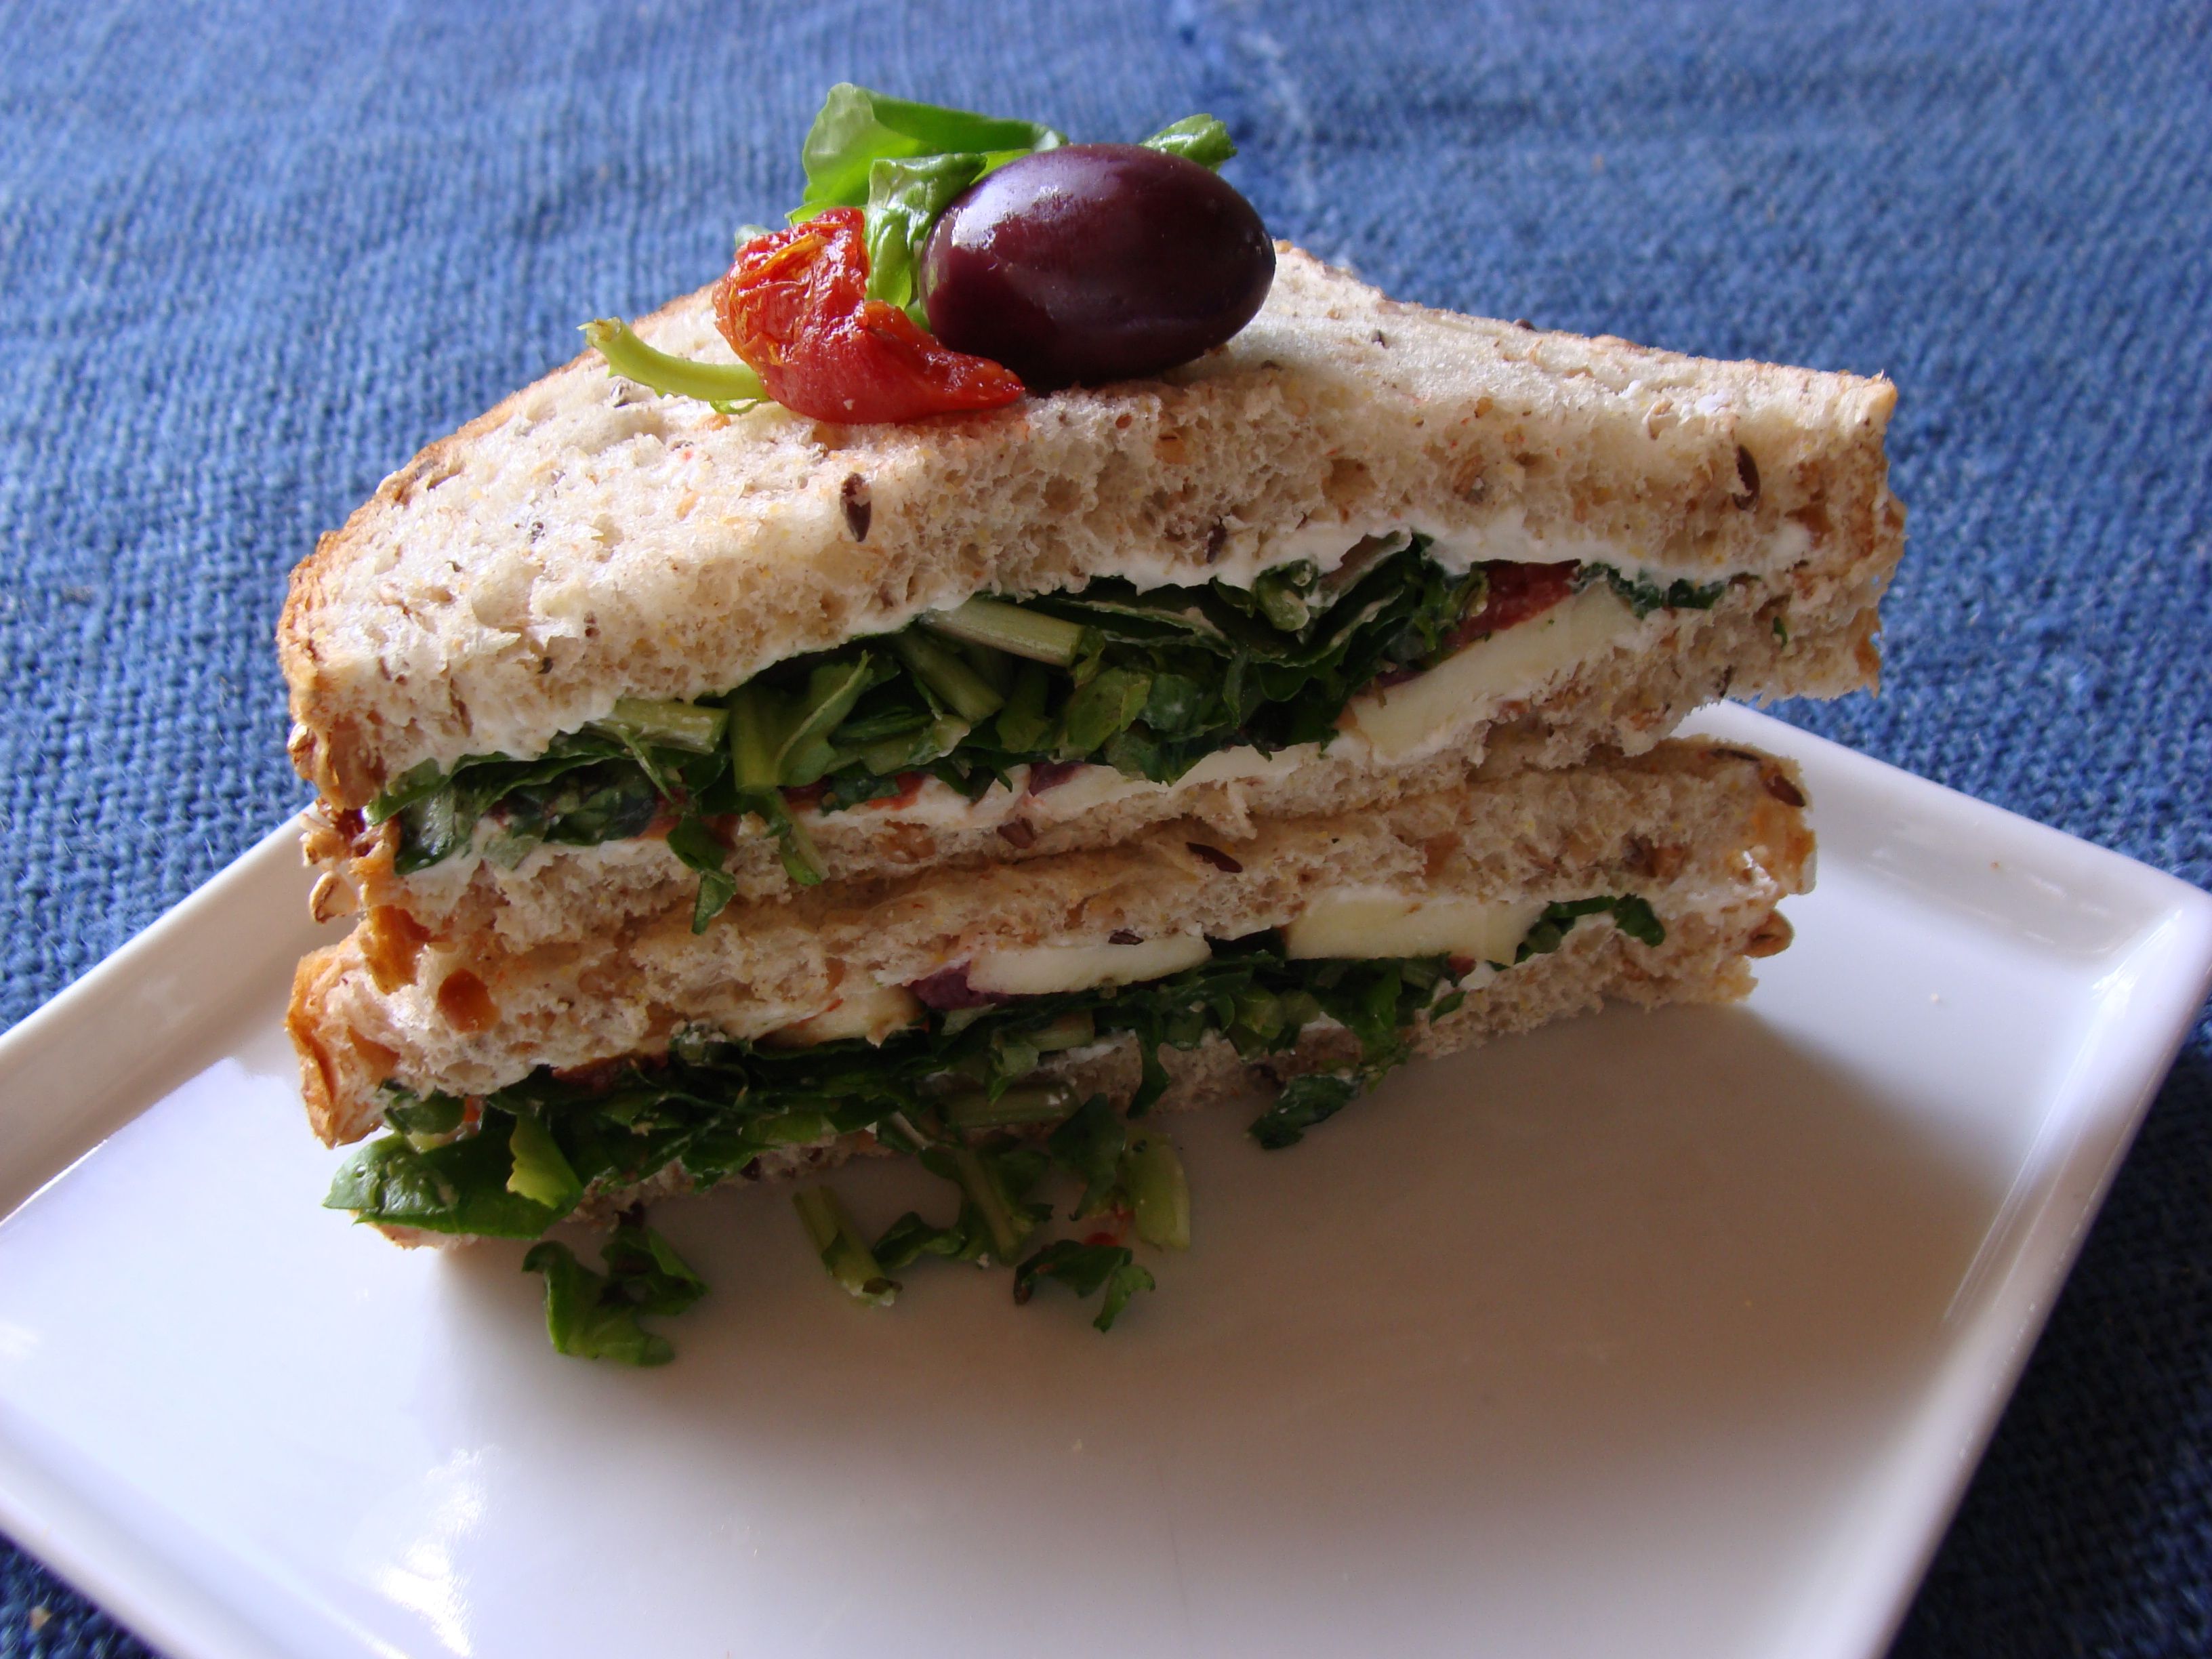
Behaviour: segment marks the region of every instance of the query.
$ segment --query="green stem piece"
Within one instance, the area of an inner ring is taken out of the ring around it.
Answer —
[[[749,685],[735,693],[731,701],[728,732],[734,783],[741,789],[773,789],[778,787],[779,756],[781,746],[781,721],[773,699],[759,687]]]
[[[600,724],[614,728],[632,742],[654,744],[702,754],[714,752],[721,744],[728,718],[726,711],[676,700],[652,700],[624,697],[617,699],[609,719]]]
[[[830,1188],[817,1185],[793,1194],[793,1203],[804,1227],[830,1274],[855,1299],[877,1306],[887,1306],[894,1300],[900,1286],[886,1275],[844,1206]]]
[[[962,659],[957,653],[914,630],[890,635],[888,643],[914,676],[970,726],[994,714],[1006,700]]]
[[[1121,1179],[1130,1199],[1138,1237],[1156,1248],[1179,1249],[1188,1248],[1190,1240],[1189,1193],[1187,1176],[1171,1144],[1162,1134],[1146,1133],[1134,1137],[1122,1159]]]
[[[678,357],[647,345],[623,319],[601,318],[581,325],[587,343],[605,358],[611,371],[659,393],[682,396],[704,401],[724,411],[766,400],[769,394],[759,375],[743,363],[714,364]]]
[[[993,1099],[981,1091],[953,1096],[944,1103],[946,1120],[954,1128],[977,1129],[1057,1121],[1069,1115],[1073,1104],[1066,1087],[1055,1085],[1016,1085]]]
[[[1033,1226],[1025,1217],[1018,1218],[1000,1184],[975,1149],[957,1146],[950,1150],[958,1182],[981,1217],[990,1238],[994,1256],[1003,1264],[1013,1263],[1023,1240]]]
[[[1020,657],[1065,668],[1072,666],[1079,654],[1085,630],[1080,624],[1033,612],[1006,601],[975,597],[950,611],[927,614],[921,619],[923,627],[949,637],[994,648]]]

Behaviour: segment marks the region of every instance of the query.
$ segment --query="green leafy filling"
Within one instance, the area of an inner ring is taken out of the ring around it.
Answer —
[[[1101,1333],[1109,1330],[1135,1291],[1155,1289],[1154,1275],[1134,1261],[1133,1253],[1128,1247],[1061,1240],[1047,1246],[1022,1263],[1015,1275],[1015,1300],[1026,1304],[1039,1277],[1054,1279],[1084,1297],[1104,1290],[1102,1309],[1093,1324]]]
[[[1121,579],[1099,579],[1079,592],[1012,601],[981,598],[899,631],[781,662],[727,695],[690,703],[623,700],[609,720],[558,738],[536,760],[473,757],[445,771],[428,762],[404,775],[368,810],[370,821],[400,820],[397,870],[410,874],[465,849],[488,815],[495,824],[483,855],[508,868],[540,844],[587,845],[637,836],[667,822],[669,848],[704,878],[696,921],[702,927],[733,892],[717,821],[750,812],[778,837],[787,872],[802,885],[820,880],[823,866],[781,791],[811,790],[825,812],[896,794],[919,775],[936,777],[974,799],[1024,764],[1088,761],[1168,783],[1218,750],[1248,744],[1266,751],[1330,738],[1346,702],[1382,673],[1432,664],[1486,586],[1480,569],[1454,577],[1433,561],[1419,539],[1400,551],[1352,560],[1327,579],[1307,561],[1268,570],[1248,590],[1223,583],[1139,590]]]
[[[1216,1034],[1248,1058],[1288,1050],[1316,1020],[1334,1019],[1358,1042],[1358,1059],[1340,1073],[1293,1078],[1249,1131],[1267,1149],[1291,1146],[1408,1055],[1414,1023],[1460,1007],[1449,958],[1286,959],[1273,933],[1220,945],[1209,961],[1164,979],[934,1013],[877,1048],[858,1038],[800,1048],[769,1048],[687,1030],[665,1056],[563,1078],[546,1070],[474,1103],[387,1086],[389,1132],[359,1149],[340,1170],[325,1203],[369,1222],[445,1233],[533,1238],[574,1211],[587,1192],[633,1186],[677,1164],[702,1187],[738,1173],[765,1154],[866,1129],[957,1189],[958,1214],[941,1226],[909,1212],[871,1244],[825,1188],[801,1192],[794,1202],[827,1270],[856,1298],[881,1303],[896,1295],[896,1274],[925,1255],[1013,1265],[1051,1211],[1030,1194],[1048,1168],[1058,1167],[1077,1184],[1071,1219],[1127,1212],[1144,1243],[1174,1249],[1189,1242],[1189,1191],[1166,1138],[1132,1127],[1168,1085],[1162,1049],[1189,1050]],[[562,1351],[660,1363],[629,1312],[671,1312],[672,1281],[638,1278],[649,1262],[680,1279],[653,1239],[617,1233],[625,1264],[594,1276],[560,1245],[540,1245],[526,1264],[548,1276],[548,1325]],[[1080,1104],[1040,1066],[1047,1055],[1124,1033],[1136,1037],[1142,1077],[1125,1118],[1097,1097]],[[1642,897],[1614,896],[1551,904],[1531,927],[1514,961],[1555,950],[1578,919],[1604,913],[1628,936],[1656,945],[1664,927]],[[1030,1274],[1091,1282],[1065,1252]],[[1139,1280],[1123,1273],[1107,1301],[1115,1313]],[[1019,1132],[1048,1130],[1040,1146]]]
[[[1710,610],[1726,592],[1729,583],[1724,580],[1700,585],[1681,577],[1662,584],[1643,576],[1631,576],[1609,565],[1593,563],[1582,566],[1577,574],[1577,587],[1603,580],[1639,621],[1658,609]]]
[[[669,849],[702,877],[693,924],[702,930],[737,890],[726,870],[728,823],[750,814],[776,838],[786,874],[799,885],[820,882],[825,867],[792,806],[810,798],[825,813],[896,795],[921,777],[935,777],[974,799],[1021,766],[1084,761],[1166,784],[1222,749],[1249,745],[1265,752],[1331,739],[1346,705],[1381,675],[1426,669],[1449,652],[1454,629],[1481,605],[1487,585],[1481,567],[1455,577],[1437,564],[1419,537],[1400,551],[1358,553],[1326,578],[1310,561],[1267,570],[1248,590],[1223,584],[1139,589],[1118,577],[1097,580],[1079,592],[1012,601],[981,597],[901,630],[779,663],[732,693],[693,702],[621,699],[610,719],[557,739],[536,760],[471,757],[447,771],[428,762],[404,775],[367,811],[371,823],[400,820],[396,870],[410,874],[466,849],[487,817],[495,827],[481,848],[489,860],[509,869],[539,845],[594,845],[665,826]],[[1640,617],[1658,607],[1709,608],[1726,585],[1656,584],[1593,564],[1577,580],[1607,582]]]
[[[1638,896],[1610,896],[1552,903],[1540,915],[1516,949],[1515,964],[1556,950],[1577,920],[1589,915],[1608,915],[1619,930],[1638,942],[1654,947],[1664,943],[1665,927],[1648,901]]]
[[[565,1079],[546,1070],[483,1098],[475,1128],[447,1136],[406,1131],[409,1123],[459,1116],[450,1097],[392,1092],[393,1131],[363,1146],[341,1170],[327,1201],[371,1221],[443,1232],[532,1238],[570,1212],[586,1189],[632,1185],[678,1162],[701,1185],[733,1175],[763,1154],[867,1128],[902,1151],[949,1152],[948,1177],[964,1188],[1004,1256],[1020,1241],[1019,1224],[999,1214],[1016,1204],[957,1160],[971,1134],[1068,1118],[1078,1103],[1036,1078],[1044,1054],[1125,1032],[1138,1038],[1144,1073],[1130,1111],[1140,1117],[1169,1082],[1158,1051],[1191,1048],[1217,1033],[1249,1057],[1289,1049],[1304,1026],[1327,1015],[1359,1040],[1362,1066],[1378,1073],[1406,1056],[1404,1031],[1419,1013],[1456,1007],[1456,994],[1436,999],[1449,970],[1445,958],[1285,960],[1273,934],[1222,945],[1209,961],[1158,981],[1036,997],[939,1014],[875,1047],[859,1038],[793,1049],[734,1042],[696,1029],[681,1034],[667,1056]]]

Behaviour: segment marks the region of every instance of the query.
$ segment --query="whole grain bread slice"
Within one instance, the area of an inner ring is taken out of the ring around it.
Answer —
[[[1610,548],[1690,577],[1748,573],[1791,581],[1809,601],[1857,619],[1855,684],[1871,682],[1873,609],[1901,550],[1903,513],[1888,490],[1882,438],[1895,397],[1887,381],[1758,364],[1719,362],[1402,305],[1285,246],[1267,307],[1229,345],[1161,378],[1028,398],[1001,411],[891,426],[832,427],[769,406],[736,416],[645,392],[581,356],[424,450],[295,570],[277,641],[291,696],[293,759],[334,811],[361,807],[407,769],[480,754],[533,755],[630,696],[681,699],[726,691],[782,658],[889,629],[982,591],[1016,593],[1073,588],[1104,573],[1194,582],[1385,526],[1407,525],[1480,544],[1485,556],[1566,559]],[[692,356],[726,359],[702,291],[639,325],[652,343]],[[1835,664],[1808,653],[1737,689],[1770,695],[1838,688]]]

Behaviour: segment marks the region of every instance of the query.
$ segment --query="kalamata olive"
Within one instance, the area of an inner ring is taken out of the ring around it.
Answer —
[[[1192,161],[1133,145],[1082,143],[1024,157],[987,176],[951,204],[928,236],[919,275],[931,326],[943,344],[1003,363],[1035,391],[1151,374],[1195,357],[1235,335],[1260,308],[1273,281],[1275,252],[1256,212],[1237,190]]]

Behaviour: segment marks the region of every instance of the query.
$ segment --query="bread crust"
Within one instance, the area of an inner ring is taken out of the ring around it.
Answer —
[[[1757,364],[1721,363],[1399,304],[1285,246],[1267,306],[1231,343],[1162,378],[1027,399],[1002,411],[888,426],[830,428],[770,406],[732,417],[611,380],[586,353],[421,453],[295,570],[277,636],[293,712],[292,759],[334,811],[362,806],[409,767],[493,751],[523,756],[609,712],[617,696],[690,697],[726,690],[779,659],[886,629],[979,592],[1065,589],[1136,565],[1172,580],[1205,581],[1228,549],[1326,526],[1405,520],[1451,534],[1510,535],[1535,548],[1612,541],[1689,574],[1765,568],[1786,525],[1810,538],[1812,562],[1838,583],[1878,595],[1901,549],[1902,513],[1888,493],[1882,439],[1896,395],[1887,381]],[[638,325],[653,344],[699,357],[725,357],[702,289]]]

